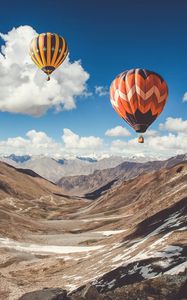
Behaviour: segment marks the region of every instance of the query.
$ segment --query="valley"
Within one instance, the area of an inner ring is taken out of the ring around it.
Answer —
[[[146,280],[185,273],[187,265],[187,160],[172,165],[138,174],[134,178],[119,181],[94,200],[74,195],[67,195],[62,188],[30,171],[17,169],[4,163],[0,163],[0,180],[1,184],[0,195],[0,289],[2,299],[17,300],[25,294],[46,288],[51,289],[58,288],[67,290],[71,299],[82,299],[79,294],[83,287],[89,283],[95,288],[101,297],[109,293],[112,300],[117,290]],[[81,289],[75,292],[77,288]]]

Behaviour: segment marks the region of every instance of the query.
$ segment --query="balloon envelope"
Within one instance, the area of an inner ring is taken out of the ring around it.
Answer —
[[[142,133],[146,131],[148,127],[152,124],[162,111],[165,105],[167,98],[168,94],[168,90],[167,85],[165,81],[161,76],[154,72],[143,69],[132,69],[122,73],[115,78],[110,87],[110,97],[111,103],[113,107],[120,117],[121,117],[137,132]]]
[[[49,76],[54,70],[60,66],[65,59],[68,53],[68,48],[66,40],[62,37],[61,37],[57,34],[55,34],[47,32],[48,33],[44,33],[40,34],[32,39],[30,46],[30,55],[34,63],[43,71]]]

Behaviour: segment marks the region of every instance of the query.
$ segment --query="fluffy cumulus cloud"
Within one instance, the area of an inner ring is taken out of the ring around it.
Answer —
[[[57,142],[50,137],[44,132],[33,130],[28,131],[25,137],[17,137],[9,138],[6,140],[0,142],[0,155],[7,155],[13,153],[20,155],[26,154],[33,155],[43,155],[56,157],[63,156],[67,156],[68,154],[73,155],[89,154],[94,152],[92,151],[99,151],[101,147],[103,142],[101,138],[92,136],[82,137],[76,134],[66,127],[63,132],[62,142]]]
[[[101,147],[102,145],[102,139],[98,137],[92,136],[86,137],[82,137],[75,133],[70,130],[71,129],[65,128],[63,131],[62,139],[64,143],[66,149],[71,149],[71,150],[75,149],[75,150],[79,149],[88,150],[95,150]]]
[[[69,57],[67,57],[62,66],[54,72],[50,81],[46,83],[46,75],[33,64],[28,52],[30,42],[37,33],[31,26],[21,26],[17,28],[14,28],[6,34],[0,33],[0,37],[4,41],[4,45],[1,47],[0,58],[0,110],[16,113],[21,113],[35,116],[39,116],[45,113],[48,109],[53,108],[58,111],[63,109],[66,110],[70,110],[76,107],[76,97],[87,95],[86,85],[89,75],[83,68],[80,61],[70,62]]]
[[[152,137],[154,137],[158,135],[158,131],[156,130],[148,129],[145,134],[145,136]]]
[[[54,139],[50,137],[44,132],[33,130],[28,131],[25,137],[17,136],[19,137],[12,137],[0,142],[0,155],[8,155],[12,153],[19,155],[27,154],[32,155],[43,155],[55,157],[69,157],[82,155],[89,156],[94,156],[98,158],[114,155],[124,156],[129,158],[135,156],[147,159],[164,158],[170,157],[177,154],[187,153],[187,133],[168,133],[168,135],[159,135],[158,132],[156,136],[153,134],[145,136],[145,144],[138,144],[137,137],[127,140],[117,139],[113,140],[109,143],[105,143],[100,137],[92,136],[81,136],[73,132],[72,130],[66,128],[63,130],[62,141],[57,143]]]
[[[187,134],[187,120],[182,120],[182,118],[175,118],[169,117],[167,118],[165,123],[161,123],[159,126],[159,127],[161,130],[165,130],[173,132],[186,132]]]
[[[121,126],[117,126],[114,128],[108,129],[105,133],[106,136],[113,137],[117,137],[124,136],[122,137],[130,136],[131,134],[127,129]]]
[[[180,118],[176,118],[168,117],[165,122],[159,125],[160,133],[158,130],[154,130],[150,129],[144,134],[145,138],[145,143],[141,145],[137,143],[137,138],[133,138],[126,141],[118,139],[112,141],[110,148],[111,152],[129,156],[138,155],[146,157],[150,157],[164,158],[179,154],[183,154],[187,153],[187,120],[183,120]],[[163,134],[162,130],[168,131],[168,134]]]
[[[56,153],[61,153],[61,146],[57,143],[45,133],[34,130],[31,130],[26,133],[26,137],[20,137],[8,138],[7,140],[3,141],[0,142],[0,153],[4,155],[5,154],[7,155],[13,153],[20,155],[26,154],[33,155],[53,155]]]
[[[148,143],[149,147],[155,150],[160,151],[168,152],[168,154],[173,153],[186,153],[187,151],[187,134],[183,133],[179,133],[175,135],[175,134],[170,133],[167,135],[163,136],[151,137],[152,138],[148,139]]]
[[[158,134],[157,136],[152,135],[148,136],[145,136],[145,143],[143,144],[138,144],[137,139],[137,138],[130,139],[129,141],[124,141],[119,139],[117,140],[112,141],[110,149],[111,152],[118,154],[129,156],[138,155],[140,154],[145,157],[152,157],[161,158],[170,157],[174,155],[180,154],[187,153],[187,134],[185,133],[179,133],[175,134],[169,133],[168,135],[164,135],[162,136]]]
[[[109,94],[109,92],[108,87],[99,86],[95,86],[95,93],[101,97]]]

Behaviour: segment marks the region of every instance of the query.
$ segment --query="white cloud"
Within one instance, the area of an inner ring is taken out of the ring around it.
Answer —
[[[123,155],[131,156],[140,154],[145,156],[160,157],[160,158],[169,157],[178,154],[187,153],[187,120],[183,120],[180,118],[172,118],[170,117],[166,119],[165,123],[159,125],[159,129],[171,131],[168,134],[162,135],[156,130],[149,129],[144,135],[145,140],[144,144],[138,144],[137,139],[138,138],[134,138],[127,141],[123,141],[119,139],[112,141],[110,148],[111,153],[117,153]]]
[[[165,151],[169,151],[177,153],[178,150],[182,150],[185,154],[187,151],[187,134],[178,132],[180,133],[176,134],[169,133],[168,135],[162,136],[152,137],[149,139],[148,140],[148,144],[149,148],[151,148],[158,151],[158,150]]]
[[[121,139],[117,139],[117,140],[112,141],[111,145],[113,149],[118,150],[116,151],[121,151],[124,146],[125,148],[128,144],[128,142],[120,140]]]
[[[26,132],[26,138],[20,137],[15,137],[6,139],[8,140],[2,141],[0,143],[0,152],[1,154],[5,154],[7,155],[13,153],[20,155],[26,154],[35,155],[41,155],[39,154],[48,155],[53,155],[56,153],[61,153],[62,149],[61,150],[61,145],[55,142],[52,138],[48,137],[46,133],[42,132],[38,132],[34,130],[33,130]]]
[[[86,82],[90,75],[85,71],[81,65],[81,61],[70,62],[69,57],[68,56],[62,66],[53,73],[50,81],[46,83],[46,75],[33,64],[28,52],[30,42],[37,33],[31,26],[21,26],[17,28],[14,28],[6,34],[0,33],[0,37],[4,40],[5,44],[1,47],[0,60],[0,110],[9,112],[26,114],[36,116],[41,115],[51,108],[54,108],[58,111],[63,109],[67,111],[76,107],[76,97],[81,96],[88,95],[86,88]]]
[[[38,145],[48,146],[48,145],[53,143],[53,142],[52,138],[48,137],[46,133],[42,132],[38,132],[35,130],[32,130],[28,131],[26,135],[30,140],[33,144]]]
[[[63,131],[63,134],[62,139],[64,143],[66,149],[71,149],[71,150],[75,149],[94,150],[100,148],[102,145],[102,139],[98,137],[92,136],[86,137],[82,137],[77,134],[76,134],[69,129],[67,128],[66,127]]]
[[[183,98],[183,102],[187,102],[187,92],[185,92]]]
[[[159,157],[170,157],[177,154],[187,153],[187,134],[178,132],[180,133],[176,134],[169,133],[168,135],[160,136],[159,135],[155,136],[145,136],[145,140],[144,144],[138,144],[137,138],[134,138],[128,141],[116,140],[112,141],[111,145],[110,150],[113,153],[118,153],[118,154],[131,156],[143,153],[146,158],[146,156]]]
[[[166,130],[174,132],[186,132],[187,134],[187,120],[182,120],[182,118],[175,118],[169,117],[167,118],[165,123],[161,123],[159,126],[159,129],[164,130]]]
[[[121,126],[117,126],[114,128],[108,129],[105,133],[106,136],[113,137],[126,136],[124,137],[129,136],[132,134],[127,130],[127,129]]]
[[[62,142],[57,142],[52,138],[50,137],[44,132],[33,130],[28,131],[25,137],[13,137],[6,140],[0,142],[0,154],[4,155],[8,155],[13,153],[19,155],[29,154],[30,155],[43,155],[55,157],[72,155],[76,156],[77,155],[81,155],[85,154],[88,155],[93,154],[93,151],[98,151],[102,150],[102,144],[103,142],[101,138],[92,136],[82,137],[76,134],[66,127],[63,132]]]
[[[170,157],[178,154],[187,153],[187,133],[177,132],[179,133],[169,133],[166,135],[154,135],[154,133],[147,136],[145,135],[145,144],[139,144],[137,140],[138,136],[134,138],[134,137],[126,141],[118,139],[113,140],[107,143],[99,137],[93,136],[81,136],[73,132],[71,129],[66,128],[63,130],[62,141],[56,142],[52,137],[48,136],[45,132],[33,130],[28,131],[24,137],[19,136],[15,137],[11,137],[6,140],[0,142],[0,155],[8,155],[12,153],[19,155],[27,154],[32,155],[43,155],[55,157],[72,157],[84,155],[85,156],[93,156],[99,158],[114,155],[124,156],[129,158],[134,156],[139,157],[143,157],[147,159],[151,158],[153,159]]]
[[[109,94],[109,92],[108,87],[99,86],[95,86],[95,93],[101,97]]]
[[[149,129],[145,132],[145,136],[154,137],[158,135],[158,131],[156,130]]]

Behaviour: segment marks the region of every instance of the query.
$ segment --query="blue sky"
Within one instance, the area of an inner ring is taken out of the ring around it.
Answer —
[[[63,128],[68,128],[81,136],[97,136],[107,142],[110,138],[103,136],[107,129],[112,128],[118,125],[126,127],[132,133],[132,137],[136,136],[126,123],[118,117],[111,106],[108,93],[102,97],[95,93],[95,86],[109,87],[111,82],[117,74],[124,70],[136,67],[141,67],[156,71],[164,77],[169,87],[169,98],[164,111],[156,122],[150,127],[157,130],[159,123],[165,122],[168,117],[186,119],[187,103],[183,102],[183,97],[187,89],[187,46],[186,37],[187,23],[186,19],[187,9],[187,1],[159,1],[141,0],[127,1],[119,0],[113,1],[59,0],[40,0],[27,2],[20,0],[15,2],[8,0],[1,4],[2,15],[0,32],[7,34],[14,27],[29,25],[38,33],[49,31],[58,33],[66,37],[70,52],[70,63],[81,59],[81,67],[91,76],[86,82],[87,92],[93,94],[89,96],[77,96],[76,109],[63,111],[56,113],[53,108],[39,117],[17,113],[0,112],[0,139],[5,140],[10,137],[23,136],[30,130],[42,131],[57,141],[61,140]],[[164,130],[161,134],[168,134]],[[1,40],[1,46],[5,42]],[[129,138],[121,138],[126,140]]]

